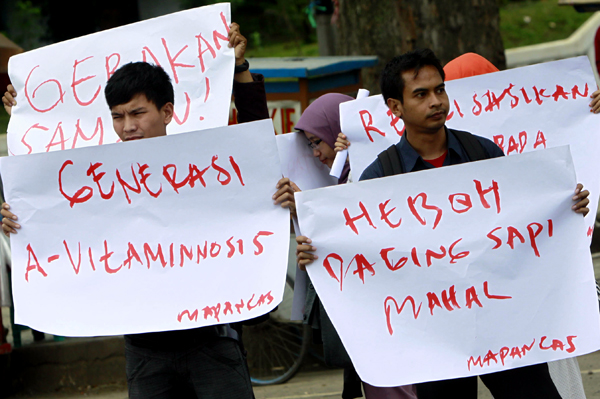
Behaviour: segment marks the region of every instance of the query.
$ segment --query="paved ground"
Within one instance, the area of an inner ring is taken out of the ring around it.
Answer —
[[[253,388],[257,399],[310,399],[341,398],[342,370],[322,370],[315,372],[302,372],[285,384]],[[600,351],[579,358],[587,399],[600,399]],[[127,393],[125,387],[101,387],[99,388],[92,388],[75,393],[59,393],[31,396],[21,396],[21,398],[44,399],[54,399],[59,398],[72,399],[84,397],[93,397],[99,399],[127,399]],[[492,399],[491,395],[480,381],[479,388],[479,399]]]

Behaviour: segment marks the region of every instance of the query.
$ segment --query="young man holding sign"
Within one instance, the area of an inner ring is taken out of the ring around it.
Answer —
[[[485,138],[447,128],[445,124],[449,108],[449,102],[444,83],[445,76],[441,64],[431,50],[417,50],[395,58],[387,64],[382,74],[381,85],[383,97],[388,107],[396,117],[402,118],[406,129],[399,143],[382,152],[378,157],[363,173],[360,180],[366,180],[395,174],[412,172],[484,159],[504,156],[503,152],[491,141]],[[495,398],[532,398],[557,399],[561,398],[549,374],[548,367],[545,363],[480,376]],[[417,384],[417,395],[419,399],[440,398],[477,398],[477,380],[475,376],[450,380],[429,382]],[[302,268],[318,258],[312,253],[316,250],[309,238],[299,235],[297,253],[298,263]],[[573,199],[572,210],[585,216],[588,212],[588,192],[578,183]]]
[[[126,335],[126,368],[130,398],[254,398],[245,358],[240,347],[238,333],[228,325],[219,325],[176,331],[168,331]],[[142,62],[127,64],[117,70],[107,82],[105,94],[112,115],[114,128],[121,141],[128,141],[162,136],[166,136],[166,128],[173,118],[174,91],[169,77],[161,67]],[[262,75],[251,75],[244,57],[247,40],[239,33],[239,25],[232,23],[229,33],[229,46],[235,48],[236,66],[234,78],[234,93],[240,122],[269,118]],[[20,227],[17,217],[11,211],[7,203],[2,205],[3,227],[5,234],[16,233]],[[9,112],[16,95],[14,91],[4,96],[3,101]]]

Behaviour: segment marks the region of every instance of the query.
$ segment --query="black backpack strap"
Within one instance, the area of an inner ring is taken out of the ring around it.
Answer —
[[[403,170],[400,158],[397,150],[396,145],[392,145],[378,155],[378,159],[379,159],[382,165],[383,169],[383,176],[390,176],[404,173]]]
[[[476,161],[486,159],[490,158],[483,146],[475,136],[468,132],[456,130],[452,130],[452,131],[465,151],[470,161]],[[400,157],[396,145],[392,145],[378,155],[378,158],[381,163],[383,170],[383,176],[390,176],[404,173]]]
[[[490,158],[489,156],[479,141],[475,136],[468,132],[456,130],[452,130],[452,131],[459,141],[466,153],[470,161],[476,161]]]

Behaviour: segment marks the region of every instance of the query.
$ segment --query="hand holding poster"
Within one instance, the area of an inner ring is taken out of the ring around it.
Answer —
[[[114,142],[118,139],[112,127],[111,118],[104,96],[104,84],[120,66],[132,61],[145,61],[159,65],[170,75],[175,91],[175,114],[168,133],[178,133],[227,125],[234,65],[234,50],[228,47],[228,35],[230,20],[229,3],[222,3],[181,12],[113,29],[52,45],[11,57],[9,63],[9,76],[19,96],[18,104],[13,108],[8,130],[8,148],[11,155],[45,152]]]
[[[599,315],[591,259],[581,216],[571,210],[573,191],[576,184],[574,169],[567,146],[518,156],[488,160],[298,193],[297,206],[302,233],[312,239],[318,259],[307,267],[311,279],[362,380],[376,386],[389,386],[483,374],[588,353],[600,347]]]
[[[273,187],[280,175],[279,161],[271,120],[185,134],[43,154],[1,158],[1,164],[7,198],[22,227],[16,235],[11,235],[14,297],[17,323],[57,335],[76,336],[109,335],[183,329],[243,320],[267,313],[281,301],[285,280],[289,240],[289,212],[272,204]]]
[[[587,232],[591,238],[600,190],[599,164],[596,149],[600,147],[599,115],[590,113],[590,96],[597,86],[587,56],[579,57],[446,82],[446,89],[451,103],[446,125],[450,128],[467,131],[492,140],[508,155],[570,144],[578,179],[590,192],[590,215],[587,219]],[[366,167],[376,159],[377,154],[399,141],[403,133],[403,121],[392,114],[384,102],[382,96],[373,96],[366,99],[343,103],[340,107],[342,130],[353,144],[349,149],[352,174],[358,179]]]
[[[302,190],[307,190],[324,187],[337,184],[338,179],[329,175],[329,168],[319,161],[313,154],[303,133],[296,132],[276,136],[276,139],[282,167],[283,176],[287,177],[297,185]],[[291,320],[303,320],[304,307],[306,298],[307,278],[306,272],[297,267],[295,275],[295,284]],[[294,232],[300,236],[300,230],[297,221],[297,217],[293,217]]]

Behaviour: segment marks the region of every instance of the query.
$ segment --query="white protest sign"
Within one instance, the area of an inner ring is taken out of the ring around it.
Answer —
[[[281,301],[286,275],[289,239],[289,212],[273,204],[271,197],[281,174],[272,121],[263,121],[138,141],[26,156],[1,158],[2,173],[7,200],[23,227],[12,237],[12,275],[17,323],[54,334],[69,336],[109,335],[183,329],[243,320],[267,313]]]
[[[287,177],[297,185],[301,190],[305,190],[324,187],[337,184],[338,179],[329,175],[330,170],[327,166],[320,162],[318,158],[314,157],[312,149],[308,146],[309,142],[306,138],[303,133],[295,132],[275,136],[276,138],[282,168],[283,176]]]
[[[376,386],[391,386],[476,375],[589,353],[600,348],[600,323],[592,263],[582,217],[571,210],[575,173],[567,146],[510,157],[505,157],[297,193],[296,198],[300,226],[303,233],[312,239],[318,259],[306,269],[362,380]]]
[[[590,215],[587,219],[588,234],[591,238],[600,190],[600,165],[597,150],[600,146],[600,116],[590,113],[589,103],[591,94],[597,87],[588,57],[583,56],[575,58],[536,65],[446,82],[446,88],[450,101],[450,108],[446,126],[450,128],[467,131],[494,141],[509,155],[570,144],[578,180],[590,191]],[[365,168],[375,160],[380,152],[399,141],[403,131],[403,123],[390,112],[380,95],[344,103],[340,105],[342,131],[347,135],[352,144],[349,148],[352,174],[358,179]]]
[[[299,132],[276,135],[276,139],[282,167],[283,176],[287,177],[297,185],[302,190],[307,190],[324,187],[337,184],[338,179],[329,175],[330,169],[315,157],[312,150],[308,145],[309,143],[304,134]],[[291,320],[302,320],[303,316],[306,293],[307,279],[306,272],[297,268],[295,275],[295,286]],[[300,236],[300,232],[296,217],[293,220],[295,234]]]
[[[334,161],[331,170],[330,175],[339,178],[346,163],[347,159],[348,153],[347,149],[340,151],[336,153]],[[358,99],[367,98],[371,91],[364,89],[359,89],[356,98]]]
[[[175,90],[174,115],[173,122],[169,126],[168,133],[178,133],[227,125],[232,86],[235,55],[227,40],[230,18],[229,2],[180,12],[58,43],[11,57],[9,61],[9,76],[18,94],[18,104],[13,108],[8,130],[8,148],[10,154],[15,155],[43,152],[116,142],[118,138],[112,127],[112,119],[104,97],[104,88],[109,77],[121,66],[129,62],[144,61],[159,65],[170,75]]]

